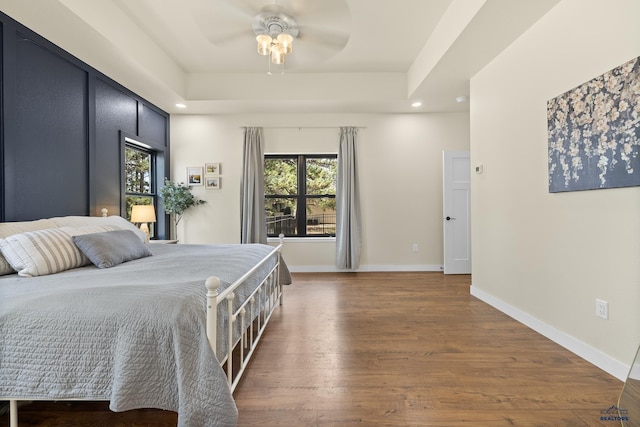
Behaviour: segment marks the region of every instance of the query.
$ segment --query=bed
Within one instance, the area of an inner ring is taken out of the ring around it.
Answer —
[[[0,249],[16,273],[0,275],[0,400],[11,401],[11,424],[17,426],[17,402],[21,400],[108,400],[113,412],[141,408],[157,408],[178,412],[178,426],[232,426],[236,424],[237,412],[232,394],[274,309],[282,302],[282,286],[291,279],[280,270],[280,247],[259,244],[239,245],[179,245],[145,244],[139,230],[121,218],[62,217],[20,224],[30,230],[13,234],[12,223],[0,224]],[[26,260],[20,266],[13,258],[36,237],[49,233],[67,234],[86,259],[78,261],[83,265],[57,271],[54,262],[39,262],[44,274]],[[106,266],[101,264],[105,259],[110,262],[114,249],[108,244],[125,247],[125,259],[138,249],[149,254]]]

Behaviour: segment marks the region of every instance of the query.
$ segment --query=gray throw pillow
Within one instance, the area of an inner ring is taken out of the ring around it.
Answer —
[[[131,230],[115,230],[106,232],[73,236],[73,241],[80,251],[95,265],[99,268],[109,268],[122,263],[153,255],[147,247]]]

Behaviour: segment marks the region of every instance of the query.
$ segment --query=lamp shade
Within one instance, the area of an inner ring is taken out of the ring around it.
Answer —
[[[272,46],[271,51],[271,59],[274,64],[283,64],[284,62],[284,54],[285,56],[284,50],[282,46],[278,44],[276,44]]]
[[[270,54],[272,39],[270,36],[266,35],[259,35],[256,37],[257,43],[257,49],[259,54],[261,55],[265,55],[265,56]]]
[[[289,54],[292,52],[292,48],[293,38],[292,36],[286,33],[282,33],[277,36],[277,40],[280,45],[282,46],[284,54]]]
[[[155,210],[153,205],[135,205],[132,207],[131,220],[132,223],[141,223],[156,222]]]

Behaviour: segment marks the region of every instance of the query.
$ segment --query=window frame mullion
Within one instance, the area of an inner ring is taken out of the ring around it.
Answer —
[[[307,237],[306,218],[306,157],[303,155],[298,155],[298,177],[297,175],[298,185],[297,210],[297,218],[298,236],[303,237]]]

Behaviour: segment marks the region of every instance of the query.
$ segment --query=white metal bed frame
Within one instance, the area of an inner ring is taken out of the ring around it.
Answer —
[[[281,249],[283,245],[284,235],[280,235],[280,244],[250,270],[219,294],[218,289],[221,280],[214,276],[208,278],[205,283],[207,290],[207,322],[206,326],[207,336],[212,349],[215,354],[217,346],[217,306],[226,301],[229,321],[227,325],[227,354],[220,362],[222,366],[226,363],[227,382],[233,393],[245,369],[259,342],[275,308],[283,303],[283,286],[280,280]],[[240,285],[273,256],[277,256],[277,261],[275,265],[249,297],[234,311],[233,309],[234,291]],[[235,349],[239,349],[239,369],[234,374],[233,363],[233,354]],[[233,330],[239,319],[241,335],[234,343]]]
[[[233,394],[252,356],[275,309],[283,304],[283,285],[280,280],[281,249],[284,243],[284,236],[280,235],[279,244],[274,249],[249,271],[220,293],[218,291],[221,282],[217,276],[211,276],[205,280],[207,306],[206,311],[206,334],[212,350],[216,355],[217,343],[217,318],[218,308],[222,303],[227,303],[228,320],[226,333],[227,352],[225,356],[220,362],[221,366],[226,366],[227,382]],[[275,265],[249,297],[235,310],[233,309],[234,291],[264,264],[274,256],[278,257]],[[10,399],[10,427],[18,427],[18,401],[23,400],[34,400],[32,399]],[[234,340],[234,326],[240,320],[240,338]],[[239,352],[239,364],[234,372],[234,351]],[[42,399],[46,400],[82,400],[80,399]]]

